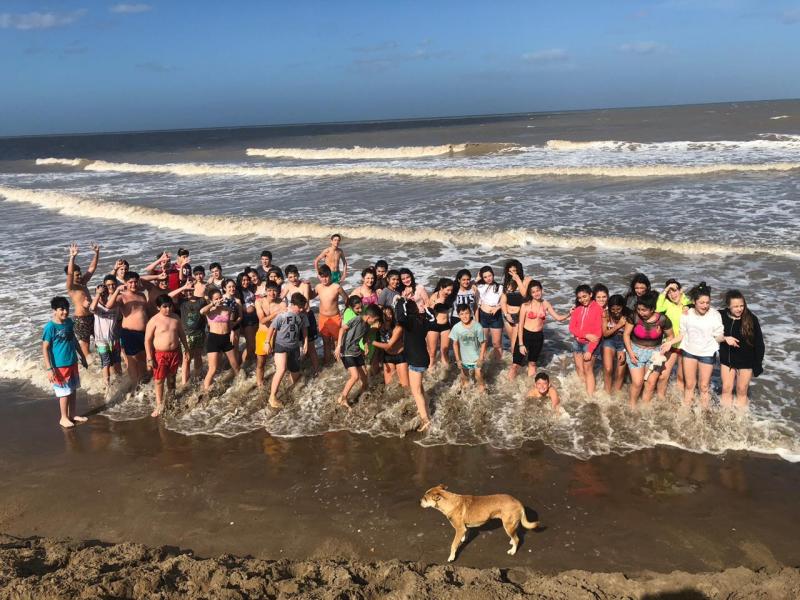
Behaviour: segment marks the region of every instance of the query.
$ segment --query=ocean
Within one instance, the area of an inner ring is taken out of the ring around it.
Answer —
[[[664,445],[715,455],[738,449],[800,461],[800,411],[796,403],[800,380],[800,342],[794,332],[800,255],[796,239],[800,213],[800,100],[403,121],[0,139],[0,376],[48,388],[40,362],[39,335],[50,314],[49,298],[64,291],[63,269],[72,240],[81,246],[80,264],[85,268],[93,240],[103,246],[99,274],[109,271],[117,257],[125,257],[136,271],[162,251],[189,247],[194,265],[219,261],[228,276],[257,263],[261,249],[271,249],[276,265],[298,264],[303,278],[311,278],[313,260],[333,233],[340,233],[353,274],[382,257],[395,269],[407,265],[430,290],[440,276],[453,277],[457,269],[492,265],[498,273],[507,259],[516,258],[544,285],[545,295],[559,311],[568,310],[576,284],[605,283],[613,293],[624,291],[633,272],[645,272],[659,289],[672,276],[689,286],[706,280],[719,307],[725,289],[740,288],[762,324],[767,346],[764,374],[753,382],[749,415],[681,409],[675,393],[649,410],[630,412],[624,399],[600,396],[588,402],[574,374],[566,325],[547,323],[542,367],[552,374],[562,393],[564,411],[560,416],[525,399],[527,379],[507,380],[508,361],[488,368],[489,393],[461,392],[454,373],[437,370],[425,376],[434,411],[432,428],[416,442],[423,445],[482,444],[511,449],[537,439],[559,453],[583,459]],[[186,407],[164,418],[167,428],[186,435],[205,434],[232,437],[263,428],[274,436],[300,437],[344,430],[376,436],[403,436],[413,415],[413,402],[396,390],[375,387],[349,415],[335,409],[333,400],[343,384],[344,370],[336,366],[300,386],[285,410],[273,415],[257,397],[252,377],[236,381],[199,401],[194,390],[181,391]],[[150,413],[151,391],[147,388],[136,394],[93,400],[104,415],[115,420],[139,419]],[[102,392],[101,376],[94,370],[82,375],[84,390]]]

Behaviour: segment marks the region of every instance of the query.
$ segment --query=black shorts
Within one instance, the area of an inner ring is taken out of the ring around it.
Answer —
[[[527,330],[523,330],[523,343],[527,351],[527,357],[520,352],[518,343],[514,348],[513,361],[515,365],[521,366],[527,363],[536,363],[542,351],[544,338],[543,331],[533,332]]]
[[[342,362],[345,368],[348,369],[352,367],[365,367],[364,355],[359,356],[342,356]]]
[[[442,332],[451,330],[452,326],[448,319],[448,322],[443,324],[442,323],[438,323],[434,321],[429,321],[427,325],[428,331],[442,333]]]
[[[384,364],[399,364],[408,363],[404,352],[401,352],[397,354],[390,354],[384,353],[383,358]]]
[[[254,312],[250,313],[245,312],[242,318],[241,325],[242,327],[257,326],[259,323],[257,314],[254,310]]]
[[[274,351],[275,354],[287,354],[287,370],[291,373],[296,373],[300,372],[300,348],[288,349],[276,344]]]
[[[308,341],[310,342],[316,340],[319,336],[319,332],[316,318],[314,313],[311,309],[306,313],[308,320]]]
[[[230,340],[230,334],[219,334],[208,332],[206,340],[206,352],[209,353],[216,353],[214,352],[225,353],[231,351],[233,346]]]

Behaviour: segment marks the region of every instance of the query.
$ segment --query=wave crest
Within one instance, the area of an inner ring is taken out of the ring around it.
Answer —
[[[84,218],[116,220],[122,222],[181,231],[194,235],[216,237],[235,237],[243,235],[281,239],[326,238],[330,235],[330,225],[305,221],[301,222],[255,217],[250,218],[225,215],[199,215],[171,213],[157,209],[116,202],[91,199],[56,192],[6,187],[0,187],[0,195],[9,201],[34,205],[66,215]],[[717,254],[755,254],[762,253],[796,259],[800,257],[797,251],[784,248],[729,246],[707,242],[674,242],[624,237],[584,236],[564,236],[523,229],[476,233],[427,228],[386,227],[382,225],[336,227],[346,237],[408,243],[423,243],[430,242],[463,246],[485,246],[509,248],[536,246],[571,249],[578,248],[596,248],[608,250],[668,251],[686,255]]]
[[[255,156],[267,158],[290,158],[306,160],[361,159],[417,158],[439,156],[463,152],[466,148],[467,144],[449,144],[436,146],[377,147],[367,147],[355,146],[351,148],[339,148],[335,147],[323,148],[250,148],[246,150],[247,156]]]
[[[744,173],[800,170],[800,162],[777,162],[750,164],[725,163],[701,165],[679,165],[655,164],[620,166],[601,165],[595,166],[489,167],[453,167],[431,168],[389,167],[364,165],[277,167],[257,167],[218,165],[198,163],[154,164],[120,163],[97,160],[82,164],[83,170],[96,172],[147,173],[170,174],[183,177],[205,176],[275,177],[319,178],[370,175],[397,177],[461,179],[494,179],[536,177],[600,177],[615,178],[674,177],[708,175],[729,172]]]

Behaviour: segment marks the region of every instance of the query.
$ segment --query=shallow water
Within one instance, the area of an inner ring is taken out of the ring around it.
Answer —
[[[489,264],[499,271],[507,258],[519,258],[528,273],[544,281],[547,298],[566,311],[575,284],[604,282],[614,293],[623,291],[632,272],[643,271],[658,285],[672,276],[689,285],[705,280],[719,299],[727,286],[743,289],[768,338],[764,375],[754,383],[750,416],[680,411],[674,398],[641,414],[628,412],[622,400],[602,397],[586,403],[569,366],[566,326],[548,323],[543,366],[555,376],[564,400],[564,414],[556,416],[523,400],[525,382],[507,383],[505,363],[490,367],[488,396],[460,392],[452,373],[436,372],[426,378],[437,417],[420,445],[487,443],[503,449],[539,439],[558,452],[582,458],[666,444],[712,454],[740,448],[800,460],[800,414],[796,400],[800,374],[800,344],[794,334],[799,251],[795,233],[800,222],[800,102],[764,103],[530,115],[499,119],[186,132],[0,140],[0,256],[5,264],[0,276],[0,360],[4,377],[23,378],[47,388],[38,363],[38,335],[49,314],[45,300],[63,289],[62,272],[69,241],[103,243],[102,273],[121,255],[140,268],[163,249],[191,248],[193,265],[219,260],[228,275],[256,262],[260,249],[271,248],[279,265],[296,263],[307,278],[313,260],[335,229],[345,235],[344,248],[355,271],[382,257],[394,267],[409,266],[430,289],[439,277]],[[330,400],[342,384],[342,371],[335,367],[295,391],[293,402],[277,416],[266,412],[249,379],[197,402],[194,390],[184,391],[166,426],[181,433],[232,436],[263,428],[278,436],[298,437],[341,429],[395,437],[413,426],[413,404],[396,390],[374,389],[349,416],[336,412]],[[148,412],[150,390],[114,401],[105,412],[112,419],[136,419]],[[86,374],[84,388],[100,391],[97,373]]]

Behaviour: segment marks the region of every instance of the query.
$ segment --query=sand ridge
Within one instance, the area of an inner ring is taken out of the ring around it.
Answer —
[[[19,538],[0,534],[0,599],[82,598],[225,599],[262,598],[381,598],[480,599],[549,598],[564,599],[669,598],[784,599],[800,597],[800,570],[780,567],[755,571],[741,567],[714,573],[690,574],[678,571],[667,574],[645,573],[630,576],[620,573],[591,573],[584,571],[565,571],[556,575],[543,575],[527,568],[478,569],[453,565],[433,565],[395,560],[368,562],[331,557],[313,560],[269,560],[224,555],[214,558],[196,558],[191,551],[168,546],[152,547],[131,543],[110,544],[92,540],[74,542],[35,537]]]

